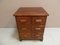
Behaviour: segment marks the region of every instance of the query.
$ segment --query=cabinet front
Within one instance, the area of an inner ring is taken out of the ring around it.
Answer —
[[[18,32],[19,30],[19,35],[20,39],[42,39],[43,37],[44,30],[46,19],[46,17],[40,17],[42,16],[38,17],[25,17],[27,16],[23,17],[24,16],[18,17],[19,16],[16,17]]]

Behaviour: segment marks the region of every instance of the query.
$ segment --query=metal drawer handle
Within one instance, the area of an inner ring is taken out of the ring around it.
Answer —
[[[23,19],[19,21],[23,22],[27,22],[26,21],[25,19]]]
[[[34,28],[37,30],[41,30],[41,28]]]
[[[42,19],[36,19],[36,22],[42,22]]]

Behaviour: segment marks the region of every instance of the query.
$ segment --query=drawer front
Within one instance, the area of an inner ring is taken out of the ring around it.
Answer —
[[[43,37],[43,33],[39,31],[33,31],[32,36],[33,39],[42,39]]]
[[[40,31],[38,32],[42,33],[44,32],[44,28],[37,28],[39,27],[35,28],[31,31]]]
[[[32,27],[32,31],[36,31],[35,30],[37,31],[44,32],[44,25],[35,25],[37,26],[33,25]]]
[[[30,17],[16,17],[17,23],[18,21],[20,25],[26,25],[30,24],[30,19],[31,21]]]
[[[46,15],[45,17],[41,16],[42,17],[32,17],[32,21],[33,25],[37,25],[41,24],[44,25],[46,20]]]
[[[20,38],[23,39],[31,39],[31,31],[20,31]]]
[[[24,31],[25,33],[25,31],[30,32],[31,32],[31,28],[27,28],[23,27],[25,28],[19,28],[19,30],[17,31],[22,32]]]

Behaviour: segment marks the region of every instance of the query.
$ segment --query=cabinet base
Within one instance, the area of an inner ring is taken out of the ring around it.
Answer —
[[[43,39],[40,39],[40,41],[43,41]]]
[[[43,39],[20,39],[20,41],[25,40],[38,40],[43,41]]]
[[[21,38],[20,41],[22,41]]]

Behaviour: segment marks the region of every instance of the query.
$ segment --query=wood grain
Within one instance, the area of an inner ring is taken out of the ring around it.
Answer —
[[[41,7],[23,7],[19,8],[15,13],[14,16],[48,16],[48,13]]]
[[[20,8],[16,11],[14,15],[16,19],[16,22],[19,35],[19,39],[22,40],[41,40],[42,41],[43,40],[43,36],[45,27],[46,21],[48,14],[42,7],[23,7],[21,8]]]

